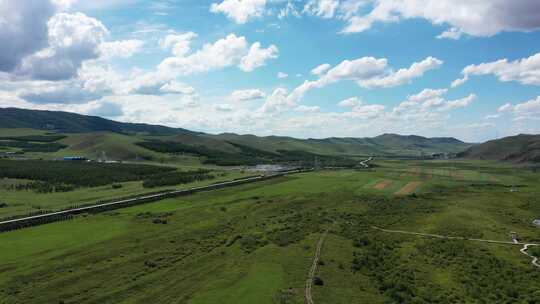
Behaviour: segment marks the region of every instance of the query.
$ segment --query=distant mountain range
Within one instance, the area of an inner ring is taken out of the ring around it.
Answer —
[[[507,161],[519,163],[528,162],[540,163],[540,135],[533,135],[519,134],[521,135],[507,137],[500,139],[494,140],[478,145],[472,146],[467,150],[459,154],[459,156],[465,158],[489,160]]]
[[[445,154],[462,152],[472,145],[453,138],[428,138],[414,135],[406,136],[394,134],[385,134],[370,138],[346,138],[302,139],[280,136],[268,136],[242,135],[227,133],[215,135],[156,125],[124,123],[97,117],[64,112],[20,109],[16,108],[0,108],[0,129],[26,128],[66,134],[68,138],[61,140],[61,143],[68,146],[65,151],[82,154],[89,154],[104,151],[108,153],[116,153],[117,157],[126,158],[148,154],[151,147],[152,152],[183,151],[213,155],[219,153],[271,157],[278,155],[286,150],[288,154],[302,152],[314,155],[351,156],[369,155],[380,156],[417,156],[441,153]]]

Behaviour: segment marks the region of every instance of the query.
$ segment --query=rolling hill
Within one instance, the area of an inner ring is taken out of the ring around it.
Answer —
[[[66,112],[55,111],[33,110],[14,108],[0,108],[0,128],[23,128],[45,130],[66,133],[78,133],[102,131],[106,131],[120,133],[132,133],[165,134],[194,133],[187,130],[156,125],[133,123],[124,123],[110,120],[95,116],[89,116]]]
[[[507,161],[518,163],[531,162],[540,163],[540,135],[535,135],[519,134],[521,135],[507,137],[500,139],[494,140],[478,145],[474,146],[459,154],[460,157],[472,159]]]
[[[66,135],[58,142],[66,147],[55,152],[54,156],[73,154],[94,158],[104,153],[113,158],[127,160],[138,158],[153,159],[163,158],[171,154],[187,154],[217,160],[221,156],[231,160],[225,163],[230,164],[249,158],[251,163],[269,160],[299,158],[306,159],[318,156],[348,157],[357,156],[386,156],[391,157],[428,155],[438,153],[458,153],[470,147],[470,145],[454,138],[428,138],[414,135],[406,136],[394,134],[386,134],[371,138],[346,138],[302,139],[280,136],[268,136],[264,137],[226,133],[216,135],[190,131],[185,129],[154,125],[117,122],[99,117],[63,112],[19,109],[15,108],[0,108],[0,136],[11,136],[28,133],[45,134],[52,133]]]

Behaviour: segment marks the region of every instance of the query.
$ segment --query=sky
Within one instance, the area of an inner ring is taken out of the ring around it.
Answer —
[[[0,0],[0,106],[65,111],[98,116],[119,121],[158,124],[217,134],[227,132],[243,134],[294,136],[299,138],[370,137],[385,133],[412,134],[433,137],[451,136],[471,143],[522,133],[540,133],[540,1],[534,0],[160,0]]]

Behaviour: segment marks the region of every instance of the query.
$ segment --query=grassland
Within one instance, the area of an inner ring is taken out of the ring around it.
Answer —
[[[516,231],[523,240],[540,242],[540,229],[533,227],[530,221],[540,216],[540,174],[486,162],[407,162],[388,161],[376,163],[377,167],[368,171],[347,170],[306,173],[243,186],[157,202],[95,215],[80,216],[73,220],[0,234],[0,303],[303,303],[303,288],[316,243],[322,231],[330,230],[322,251],[318,275],[325,285],[314,287],[314,303],[540,303],[540,270],[531,266],[530,261],[512,245],[481,244],[455,240],[440,240],[386,233],[371,229],[372,225],[393,229],[502,240],[510,240],[509,231]],[[419,185],[408,195],[395,194],[412,181]],[[391,181],[386,187],[374,187],[382,181]]]

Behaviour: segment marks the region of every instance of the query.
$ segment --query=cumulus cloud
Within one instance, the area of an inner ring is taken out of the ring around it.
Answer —
[[[469,65],[462,70],[463,78],[455,80],[452,84],[452,87],[456,87],[466,82],[471,76],[490,75],[494,75],[500,81],[505,82],[514,81],[528,85],[540,85],[540,53],[537,53],[527,58],[510,61],[507,59],[502,59],[497,61],[475,65]]]
[[[367,88],[382,87],[388,88],[408,83],[413,79],[421,76],[427,71],[435,69],[439,67],[443,64],[443,61],[433,57],[428,57],[422,61],[417,63],[412,64],[411,67],[398,70],[398,71],[389,73],[387,76],[381,77],[377,77],[369,79],[363,80],[359,80],[359,85]]]
[[[282,111],[287,110],[297,105],[297,101],[292,98],[290,98],[288,90],[284,88],[277,88],[267,97],[263,105],[260,109],[261,112],[278,112]]]
[[[323,64],[322,64],[316,67],[311,70],[311,74],[318,76],[320,76],[326,72],[327,70],[331,68],[331,65],[327,63]]]
[[[249,44],[244,36],[239,37],[234,34],[229,34],[224,38],[220,39],[213,43],[207,43],[199,50],[191,54],[184,53],[180,56],[169,57],[163,60],[157,68],[162,73],[170,75],[188,75],[237,65],[241,69],[248,72],[253,70],[265,64],[266,60],[277,57],[278,51],[277,47],[272,45],[267,48],[262,48],[260,42],[255,42],[248,48]]]
[[[81,13],[70,14],[64,13],[58,13],[51,18],[48,22],[48,39],[49,47],[38,52],[24,59],[22,63],[15,73],[20,76],[37,79],[52,80],[61,80],[75,77],[84,61],[98,58],[100,54],[100,46],[104,41],[108,34],[107,30],[101,22],[96,19],[87,16]]]
[[[190,45],[193,39],[197,38],[197,34],[193,32],[186,32],[188,33],[176,34],[168,34],[163,38],[159,40],[159,44],[163,50],[171,50],[172,54],[179,57],[186,55],[190,52]]]
[[[48,35],[47,22],[55,12],[55,5],[49,1],[44,0],[42,1],[0,1],[0,44],[3,48],[0,52],[0,71],[5,72],[11,72],[20,64],[23,58],[36,52],[47,46],[48,42]]]
[[[403,19],[423,18],[436,25],[447,24],[452,27],[440,35],[439,38],[446,38],[457,39],[462,33],[474,36],[483,37],[489,37],[504,31],[532,31],[540,28],[540,19],[537,12],[540,11],[540,2],[533,0],[510,1],[504,0],[479,0],[475,1],[463,0],[397,0],[393,1],[373,0],[373,9],[365,15],[356,14],[348,19],[348,25],[343,29],[343,33],[350,33],[361,32],[369,29],[376,23],[381,22],[386,23],[399,21]]]
[[[275,45],[271,45],[267,48],[262,48],[260,42],[256,42],[251,45],[248,54],[241,58],[239,68],[246,72],[250,72],[259,67],[264,66],[268,59],[273,59],[278,57],[278,49]]]
[[[225,0],[220,3],[213,3],[210,8],[210,11],[214,13],[222,13],[239,24],[243,24],[247,22],[251,19],[257,17],[261,17],[265,11],[266,0]]]
[[[424,117],[435,114],[433,111],[442,112],[453,110],[466,107],[473,103],[477,98],[475,94],[471,94],[468,96],[463,98],[452,100],[446,100],[443,96],[447,93],[448,89],[425,89],[418,93],[410,96],[393,109],[393,114],[398,116],[411,117],[415,117],[419,116]]]
[[[540,120],[540,95],[534,99],[521,103],[514,104],[508,103],[502,106],[497,111],[502,114],[510,114],[514,116],[514,120]]]
[[[303,12],[323,18],[333,18],[339,6],[339,0],[310,0],[304,7]]]
[[[114,57],[128,58],[141,51],[144,44],[144,41],[136,39],[127,39],[129,40],[124,40],[105,42],[100,44],[99,49],[100,57],[106,59]]]
[[[245,90],[236,90],[231,93],[230,99],[234,101],[248,101],[260,99],[264,98],[266,95],[264,92],[258,89],[247,89]]]

